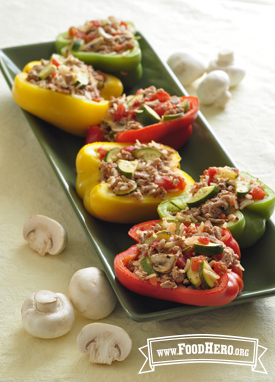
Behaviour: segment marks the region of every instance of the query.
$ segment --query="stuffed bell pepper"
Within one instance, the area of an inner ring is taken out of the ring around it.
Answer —
[[[200,178],[200,182],[196,182],[188,191],[188,193],[183,193],[180,197],[172,199],[168,202],[161,203],[158,207],[159,217],[167,216],[180,221],[199,223],[207,220],[216,225],[227,227],[243,249],[252,245],[261,238],[265,231],[266,220],[270,219],[275,207],[275,194],[272,190],[257,179],[246,173],[242,172],[235,168],[226,166],[224,167],[209,167]]]
[[[115,257],[114,264],[116,276],[125,287],[136,293],[160,299],[168,300],[180,303],[201,306],[215,306],[224,305],[234,300],[243,289],[242,273],[243,269],[240,263],[240,253],[239,246],[227,229],[211,225],[209,221],[199,224],[172,221],[164,219],[146,222],[133,227],[129,233],[138,243]]]
[[[55,54],[48,60],[35,61],[27,64],[22,73],[19,73],[15,78],[12,90],[13,97],[17,104],[23,109],[65,131],[76,135],[86,137],[88,125],[100,123],[102,118],[106,113],[108,109],[108,101],[111,96],[119,96],[123,90],[123,86],[120,80],[111,75],[102,73],[94,70],[92,66],[88,66],[78,59],[71,55],[66,58]]]
[[[111,74],[121,79],[125,88],[133,86],[142,76],[141,54],[141,50],[135,34],[135,29],[132,23],[119,20],[115,17],[110,17],[105,20],[97,20],[87,21],[84,25],[77,27],[70,27],[68,31],[59,35],[56,40],[56,48],[57,52],[65,56],[72,54],[76,57],[95,68]]]
[[[135,223],[158,217],[157,207],[160,202],[181,194],[185,189],[193,184],[193,180],[179,168],[180,157],[176,151],[166,146],[152,142],[148,144],[142,144],[138,142],[132,144],[120,143],[97,142],[85,145],[78,154],[76,160],[77,177],[76,182],[76,189],[79,196],[83,199],[84,205],[88,212],[99,219],[117,223]]]
[[[192,124],[197,117],[199,106],[197,97],[186,97],[170,96],[167,92],[162,89],[157,89],[153,85],[146,89],[139,89],[136,94],[127,96],[124,93],[121,97],[111,98],[108,111],[104,117],[100,126],[93,126],[89,127],[86,143],[90,143],[98,141],[134,142],[138,140],[141,142],[149,142],[153,140],[157,142],[165,144],[177,150],[180,149],[189,138],[192,132]]]

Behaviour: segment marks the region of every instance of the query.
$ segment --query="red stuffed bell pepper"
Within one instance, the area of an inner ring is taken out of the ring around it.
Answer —
[[[125,287],[136,293],[160,299],[168,300],[184,304],[200,306],[218,306],[227,304],[236,298],[243,288],[242,272],[243,268],[240,263],[240,253],[239,246],[228,230],[218,227],[213,227],[211,223],[203,224],[177,223],[165,219],[138,224],[129,231],[129,235],[139,243],[131,247],[126,251],[116,256],[114,262],[115,272],[118,279]]]
[[[171,96],[162,89],[157,89],[153,86],[146,89],[139,89],[135,95],[123,96],[110,100],[109,108],[100,126],[90,126],[85,144],[98,141],[135,142],[138,140],[144,143],[153,141],[167,145],[177,150],[181,148],[191,136],[192,130],[192,124],[195,120],[197,116],[199,108],[198,98],[194,97],[183,97]]]

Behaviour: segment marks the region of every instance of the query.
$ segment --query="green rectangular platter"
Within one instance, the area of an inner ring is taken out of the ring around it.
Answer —
[[[76,174],[75,159],[78,152],[85,143],[85,139],[76,137],[64,132],[24,111],[23,111],[31,127],[55,172],[95,252],[99,258],[110,282],[123,308],[133,320],[141,322],[169,319],[224,308],[222,307],[199,307],[179,304],[138,295],[128,290],[119,283],[115,276],[113,264],[114,257],[134,244],[133,240],[128,236],[129,225],[109,223],[98,220],[87,213],[75,189]],[[244,290],[230,305],[242,304],[261,298],[273,296],[275,292],[275,279],[274,275],[275,263],[275,228],[274,221],[270,219],[267,223],[266,232],[260,241],[253,246],[242,251],[242,264],[245,268],[244,277]],[[197,119],[193,126],[193,133],[190,139],[179,152],[182,158],[181,165],[182,169],[197,180],[204,169],[210,166],[222,166],[227,165],[237,167],[224,148],[200,112]],[[159,88],[163,88],[172,95],[188,95],[168,66],[157,55],[144,36],[138,34],[142,37],[139,41],[142,51],[143,76],[134,88],[128,90],[127,94],[133,94],[140,88],[145,88],[153,85]],[[11,88],[16,74],[22,71],[23,67],[29,62],[43,58],[48,59],[55,50],[54,42],[4,48],[0,52],[0,66],[3,74],[10,88]]]

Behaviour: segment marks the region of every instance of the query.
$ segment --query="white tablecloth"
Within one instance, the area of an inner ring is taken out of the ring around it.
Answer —
[[[24,299],[33,292],[40,289],[48,289],[68,295],[68,282],[76,269],[101,265],[85,235],[53,171],[20,108],[14,102],[4,78],[0,73],[0,203],[1,207],[0,220],[0,381],[6,382],[19,381],[113,381],[210,381],[274,381],[275,375],[274,357],[275,353],[275,297],[195,315],[159,322],[138,323],[131,320],[119,304],[103,322],[121,326],[128,332],[133,342],[132,352],[124,362],[117,362],[110,366],[89,364],[87,356],[81,354],[76,347],[76,338],[81,328],[91,321],[77,315],[73,329],[66,335],[56,340],[43,340],[32,337],[22,328],[20,310]],[[143,33],[164,61],[175,51],[185,48],[197,52],[207,61],[214,57],[221,48],[232,48],[238,58],[242,59],[247,70],[247,75],[241,84],[232,90],[232,97],[224,110],[213,106],[201,107],[202,112],[225,148],[240,168],[258,177],[275,190],[275,158],[274,123],[275,119],[274,62],[274,37],[271,32],[274,21],[275,6],[273,1],[250,0],[192,1],[182,0],[118,1],[104,0],[50,0],[46,1],[11,0],[1,2],[0,21],[0,48],[55,40],[57,35],[72,25],[80,25],[88,19],[99,19],[111,15],[133,21],[139,31]],[[268,348],[261,359],[267,374],[257,372],[246,366],[209,363],[179,364],[156,367],[154,372],[138,374],[145,360],[139,349],[147,344],[147,338],[182,335],[188,334],[210,334],[256,338],[261,346]],[[70,244],[60,256],[41,258],[31,250],[22,237],[22,228],[26,219],[33,214],[43,214],[59,221],[67,229]],[[195,85],[186,88],[191,95],[196,95]]]

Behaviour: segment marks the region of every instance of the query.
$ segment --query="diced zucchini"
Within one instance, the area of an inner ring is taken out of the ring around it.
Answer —
[[[131,97],[130,96],[127,103],[129,108],[133,107],[134,105],[137,101],[140,102],[142,101],[144,96],[143,95],[142,93],[135,95]]]
[[[157,240],[157,237],[155,233],[152,234],[152,235],[144,240],[144,244],[151,245],[153,241]]]
[[[84,72],[80,71],[78,71],[75,76],[74,81],[74,85],[80,87],[88,86],[89,82],[88,74]]]
[[[224,177],[228,177],[230,179],[237,179],[237,178],[239,174],[234,169],[225,167],[226,168],[222,168],[220,172],[220,176]]]
[[[193,271],[192,268],[192,264],[193,258],[190,258],[190,264],[188,270],[187,269],[186,275],[188,279],[192,286],[196,289],[198,289],[202,283],[201,279],[200,278],[199,271]]]
[[[187,203],[188,195],[185,193],[184,193],[179,196],[171,199],[170,198],[170,202],[181,210],[185,210],[187,207]]]
[[[190,107],[190,102],[186,99],[184,100],[178,105],[184,108],[184,113],[187,113],[189,111]]]
[[[142,268],[148,275],[155,274],[158,276],[158,273],[153,269],[152,265],[148,256],[144,257],[140,262],[140,265]]]
[[[182,111],[182,113],[172,114],[162,115],[162,121],[167,121],[177,119],[185,115],[184,114]]]
[[[118,159],[117,155],[120,151],[121,149],[117,147],[111,149],[105,154],[104,161],[107,162],[116,162]]]
[[[40,80],[44,80],[45,79],[50,75],[56,71],[57,67],[54,65],[50,63],[46,65],[38,74],[38,75],[40,79]]]
[[[163,239],[167,240],[165,241],[169,240],[170,236],[171,238],[171,233],[168,231],[160,231],[156,233],[157,237],[157,241],[158,239],[159,241]]]
[[[142,105],[136,112],[135,115],[137,120],[144,126],[152,125],[157,123],[162,120],[161,119],[157,113],[150,107],[146,105]]]
[[[188,201],[187,199],[187,206],[191,208],[194,207],[198,206],[205,202],[207,200],[215,196],[219,191],[218,187],[215,185],[211,186],[208,186],[200,188]]]
[[[215,272],[214,271],[208,263],[207,261],[203,261],[200,263],[199,270],[199,275],[202,282],[204,286],[208,289],[210,289],[214,287],[216,280],[220,278],[220,276]]]
[[[80,50],[80,48],[84,45],[85,41],[82,39],[76,39],[73,43],[72,47],[71,48],[71,49],[76,51]]]
[[[222,244],[214,243],[210,242],[210,243],[206,245],[199,243],[194,243],[194,252],[200,254],[210,256],[218,255],[222,254],[224,249]]]
[[[162,152],[154,148],[146,147],[142,148],[140,148],[133,151],[132,153],[136,158],[146,160],[144,161],[152,160],[152,161],[157,158],[159,158],[162,156]]]
[[[133,179],[135,171],[138,165],[138,162],[136,161],[129,161],[121,159],[120,158],[117,162],[117,166],[118,170],[120,173],[128,178]]]
[[[236,185],[235,190],[236,196],[241,198],[243,197],[249,192],[250,188],[250,184],[249,182],[241,181],[236,181]]]

